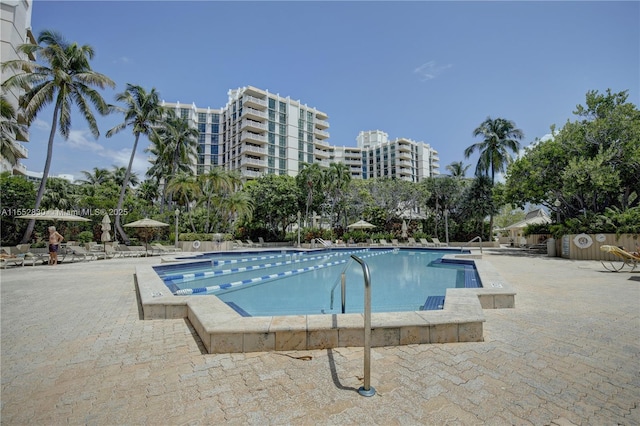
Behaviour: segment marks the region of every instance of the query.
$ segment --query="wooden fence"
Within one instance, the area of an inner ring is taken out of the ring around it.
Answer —
[[[578,260],[620,260],[615,256],[600,250],[601,245],[610,245],[622,247],[626,250],[631,252],[635,251],[637,246],[640,246],[640,241],[637,236],[629,235],[622,235],[618,237],[614,234],[580,234],[576,235],[564,235],[561,240],[556,241],[556,253],[563,258]]]

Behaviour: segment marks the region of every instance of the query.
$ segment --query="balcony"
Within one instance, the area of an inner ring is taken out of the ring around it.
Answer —
[[[244,107],[243,110],[242,117],[253,119],[267,119],[267,113],[263,111],[256,109],[248,107]]]
[[[257,154],[266,155],[268,151],[264,148],[251,144],[243,144],[242,148],[242,152],[246,154]]]
[[[329,124],[327,121],[323,120],[316,120],[315,122],[315,126],[320,129],[325,129],[329,128]]]
[[[243,142],[248,141],[255,143],[262,144],[266,144],[267,142],[267,136],[247,131],[243,131],[240,136],[240,140]]]
[[[327,151],[322,150],[318,149],[314,149],[314,154],[316,158],[328,158],[330,157],[330,153]]]
[[[257,98],[249,95],[245,95],[243,98],[243,106],[248,106],[267,108],[267,104],[268,105],[266,100]]]
[[[316,128],[315,130],[314,128],[314,135],[316,135],[318,139],[325,139],[329,138],[329,133],[327,132]]]
[[[267,125],[263,123],[256,121],[248,119],[244,119],[241,123],[240,127],[242,130],[259,131],[267,131]]]
[[[13,145],[15,146],[18,155],[16,156],[19,158],[28,158],[28,149],[22,144],[16,141]]]
[[[398,150],[401,152],[411,152],[411,145],[407,143],[398,143]]]
[[[244,166],[247,166],[264,168],[267,166],[267,162],[264,160],[259,159],[248,156],[244,156],[241,160],[241,164]]]
[[[17,164],[13,166],[13,174],[16,175],[26,175],[27,173],[27,167],[24,165],[20,163],[17,163]]]
[[[264,174],[261,172],[252,170],[242,169],[241,170],[241,174],[243,177],[250,178],[259,178]]]

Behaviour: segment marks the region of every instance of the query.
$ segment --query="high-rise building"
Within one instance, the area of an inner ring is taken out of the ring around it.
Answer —
[[[254,178],[267,174],[288,175],[293,176],[297,175],[301,163],[318,163],[322,166],[328,166],[332,148],[327,141],[329,134],[326,130],[329,126],[327,114],[294,100],[253,87],[248,86],[228,91],[228,102],[223,108],[215,110],[198,108],[194,105],[189,106],[178,103],[162,103],[165,108],[175,108],[179,115],[188,119],[200,132],[199,139],[197,172],[201,173],[216,165],[221,166],[228,170],[238,170],[245,178]]]
[[[23,44],[36,42],[31,32],[31,26],[32,0],[2,0],[0,4],[0,62],[4,63],[11,60],[22,59],[36,60],[34,57],[27,58],[18,53],[18,47]],[[28,158],[28,150],[20,142],[28,142],[28,134],[25,139],[9,141],[14,145],[18,159],[18,163],[13,165],[0,154],[0,172],[10,171],[14,174],[26,175],[27,168],[19,162],[20,158]],[[24,93],[16,88],[2,93],[18,113],[18,98]],[[1,82],[5,82],[9,78],[15,74],[12,70],[6,69],[1,72]]]
[[[362,151],[362,175],[363,179],[380,178],[392,178],[414,182],[418,182],[425,178],[439,175],[439,160],[438,153],[427,143],[414,141],[406,138],[400,138],[390,141],[387,133],[379,130],[360,132],[357,138],[357,145]]]
[[[316,164],[327,168],[331,162],[340,162],[347,165],[353,178],[389,177],[415,182],[439,174],[437,152],[428,144],[407,139],[388,140],[388,135],[381,131],[360,132],[357,139],[358,147],[338,147],[329,144],[328,115],[299,101],[250,86],[229,90],[227,104],[219,109],[199,108],[194,104],[168,103],[163,101],[163,107],[173,109],[178,116],[185,118],[199,130],[198,159],[195,168],[199,175],[212,167],[220,166],[227,170],[238,170],[243,177],[251,179],[267,174],[297,176],[301,163]]]

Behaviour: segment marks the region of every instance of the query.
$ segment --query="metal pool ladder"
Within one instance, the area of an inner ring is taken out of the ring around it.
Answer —
[[[370,385],[371,337],[371,282],[369,269],[367,264],[361,259],[354,255],[350,256],[360,264],[363,270],[365,291],[364,292],[364,384],[358,391],[360,395],[368,397],[374,396],[376,392],[374,387]]]

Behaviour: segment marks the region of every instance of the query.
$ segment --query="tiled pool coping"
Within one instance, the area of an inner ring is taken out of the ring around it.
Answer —
[[[243,317],[215,296],[173,296],[151,266],[137,266],[135,280],[145,320],[188,318],[209,353],[220,353],[305,350],[364,345],[363,314],[302,315],[257,317]],[[429,343],[472,342],[483,341],[484,309],[515,308],[515,293],[489,262],[476,255],[459,254],[458,250],[452,250],[452,254],[445,255],[444,259],[464,263],[474,263],[484,288],[456,288],[447,290],[443,310],[384,313],[373,313],[371,318],[372,330],[371,336],[372,346],[388,346]]]

